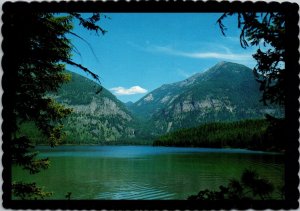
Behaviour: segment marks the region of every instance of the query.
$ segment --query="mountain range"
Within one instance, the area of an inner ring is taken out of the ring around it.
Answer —
[[[252,70],[244,65],[228,62],[221,62],[206,71],[198,73],[185,80],[170,84],[165,84],[149,93],[135,103],[130,102],[125,104],[120,101],[112,94],[108,90],[104,88],[99,93],[100,85],[86,78],[75,73],[70,73],[72,76],[72,81],[62,86],[58,92],[52,96],[58,101],[74,109],[73,114],[66,118],[64,123],[66,132],[68,137],[66,143],[70,143],[75,142],[79,144],[86,143],[92,143],[97,144],[117,141],[147,139],[167,133],[182,128],[188,128],[211,122],[231,121],[244,119],[263,118],[266,113],[273,115],[282,115],[280,109],[267,107],[260,102],[261,94],[259,91],[259,86],[254,77]]]

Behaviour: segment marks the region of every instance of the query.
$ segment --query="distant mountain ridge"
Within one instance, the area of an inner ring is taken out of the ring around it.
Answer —
[[[153,125],[153,131],[158,134],[163,134],[181,128],[193,127],[203,123],[225,121],[229,121],[252,118],[263,118],[266,113],[277,113],[277,109],[265,107],[260,101],[261,95],[259,91],[259,85],[255,80],[252,70],[244,65],[228,62],[221,62],[204,72],[198,73],[185,80],[178,82],[161,86],[148,94],[130,107],[131,112],[148,121],[150,125]]]

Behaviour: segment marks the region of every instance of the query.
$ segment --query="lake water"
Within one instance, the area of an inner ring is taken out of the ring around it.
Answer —
[[[220,185],[226,185],[230,179],[234,178],[239,179],[242,173],[245,168],[255,169],[261,176],[268,179],[274,184],[279,186],[284,183],[284,167],[283,154],[267,153],[235,149],[184,148],[170,147],[135,146],[61,146],[56,148],[44,147],[38,147],[37,149],[40,153],[40,157],[49,157],[51,161],[51,167],[35,175],[30,175],[18,167],[13,166],[13,180],[19,181],[20,180],[27,182],[34,181],[40,186],[44,186],[46,191],[50,191],[54,193],[51,199],[65,199],[66,192],[72,192],[71,199],[128,199],[133,200],[144,199],[148,200],[155,199],[185,199],[190,195],[196,194],[201,190],[207,188],[217,190]]]

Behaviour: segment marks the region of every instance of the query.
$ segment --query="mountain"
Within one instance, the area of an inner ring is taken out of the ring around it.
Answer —
[[[279,110],[263,106],[259,101],[261,97],[259,90],[259,84],[255,79],[252,70],[244,65],[228,62],[221,62],[204,72],[198,73],[183,81],[164,85],[156,89],[129,107],[132,113],[148,121],[149,125],[153,125],[153,132],[157,134],[163,134],[181,128],[193,127],[203,123],[212,122],[240,120],[241,119],[262,118],[267,113],[275,114]]]
[[[73,113],[64,120],[64,129],[67,135],[65,142],[70,143],[85,144],[83,143],[96,144],[135,138],[134,119],[131,113],[127,110],[126,106],[107,90],[104,87],[100,92],[100,85],[87,78],[75,73],[69,72],[71,74],[72,78],[70,82],[62,85],[58,92],[51,96],[61,103],[73,109]]]
[[[125,103],[126,107],[129,108],[132,106],[133,106],[134,103],[131,101],[129,101]]]

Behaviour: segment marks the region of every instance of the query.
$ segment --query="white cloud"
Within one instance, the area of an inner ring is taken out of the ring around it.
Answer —
[[[238,60],[236,61],[244,60],[248,60],[250,56],[251,59],[251,55],[247,54],[243,54],[225,53],[209,52],[201,53],[185,53],[183,52],[178,55],[189,57],[192,58],[212,58],[228,60]]]
[[[187,52],[174,49],[169,47],[161,46],[155,46],[151,49],[154,51],[163,53],[171,55],[186,57],[190,58],[201,59],[213,58],[218,59],[236,61],[247,61],[252,59],[252,55],[251,54],[233,53],[226,47],[224,47],[226,52],[226,53],[210,51],[206,52]]]
[[[109,89],[114,92],[114,94],[121,96],[122,95],[128,95],[141,94],[149,92],[146,89],[142,88],[139,86],[133,86],[127,89],[123,87],[116,87]]]

